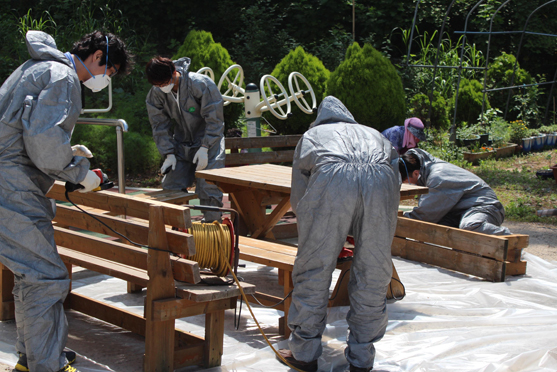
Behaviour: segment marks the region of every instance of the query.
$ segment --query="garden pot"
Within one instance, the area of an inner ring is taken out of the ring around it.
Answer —
[[[532,150],[533,151],[539,151],[543,148],[543,144],[544,138],[542,135],[538,135],[533,137]]]
[[[532,151],[532,146],[533,138],[531,137],[527,137],[529,138],[523,138],[522,141],[522,149],[524,153],[528,153],[528,152]]]
[[[479,145],[480,136],[478,135],[476,135],[472,138],[466,139],[462,139],[460,140],[463,145],[467,147],[474,147],[475,145]]]
[[[489,134],[482,134],[480,135],[479,136],[480,146],[489,146],[488,141],[489,143]]]
[[[487,151],[483,152],[463,152],[464,160],[471,162],[472,164],[477,165],[480,160],[484,160],[496,155],[496,151]]]
[[[555,166],[550,167],[553,171],[553,175],[556,182],[557,182],[557,164],[553,165]]]
[[[508,157],[513,155],[517,146],[516,144],[507,143],[505,146],[503,146],[494,149],[496,152],[496,157],[497,159],[505,157]]]
[[[557,134],[555,133],[549,133],[551,134],[547,134],[547,141],[546,145],[550,147],[555,147],[557,136]]]

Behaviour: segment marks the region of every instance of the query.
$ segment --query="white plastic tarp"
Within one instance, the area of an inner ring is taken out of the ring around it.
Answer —
[[[374,371],[445,371],[480,372],[557,371],[557,262],[548,262],[525,252],[524,257],[528,262],[527,275],[507,278],[504,283],[493,283],[451,271],[395,258],[394,262],[407,293],[406,299],[388,305],[389,321],[386,336],[376,344],[377,354]],[[74,366],[83,372],[109,371],[128,372],[141,371],[144,346],[141,337],[70,310],[68,317],[70,328],[68,346],[78,353],[78,363]],[[234,310],[226,311],[223,365],[206,371],[285,371],[290,369],[276,361],[273,353],[263,339],[244,305],[239,332],[234,329]],[[104,301],[142,315],[143,294],[126,294],[126,282],[87,271],[74,274],[73,291]],[[323,337],[324,353],[319,362],[319,371],[344,371],[347,366],[343,353],[347,329],[345,318],[348,307],[330,309],[327,328]],[[259,307],[254,309],[257,318],[276,347],[286,347],[287,343],[278,334],[278,319],[283,312]],[[0,362],[15,365],[15,322],[0,322]],[[256,283],[277,282],[277,271],[246,262],[247,267],[239,270],[248,282]],[[204,317],[198,316],[177,321],[177,328],[204,336]],[[186,370],[205,370],[199,367],[190,367]]]

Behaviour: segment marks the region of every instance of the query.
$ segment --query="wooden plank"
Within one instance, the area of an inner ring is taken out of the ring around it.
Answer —
[[[165,211],[162,206],[153,205],[149,206],[149,246],[160,250],[148,250],[148,270],[149,278],[147,289],[145,312],[146,323],[144,371],[174,371],[174,319],[163,321],[152,321],[154,310],[154,301],[163,299],[174,298],[175,294],[174,279],[171,273],[172,272],[169,253],[163,251],[168,249],[165,225]]]
[[[170,299],[154,301],[153,306],[152,321],[165,321],[171,319],[176,319],[214,312],[217,311],[231,309],[235,308],[236,304],[236,297],[212,301],[201,303],[184,299]]]
[[[165,210],[165,224],[181,228],[191,227],[191,221],[189,208],[172,204],[155,201],[117,193],[109,191],[99,191],[86,193],[74,192],[70,194],[70,199],[76,204],[110,211],[117,215],[125,215],[149,220],[149,206],[155,205],[160,206]],[[46,196],[60,201],[67,202],[65,195],[65,187],[63,182],[56,181],[52,188]]]
[[[298,236],[298,234],[297,223],[285,223],[281,224],[278,224],[274,226],[271,230],[275,238],[279,240],[284,239],[288,239],[293,238]]]
[[[419,186],[406,183],[402,183],[401,185],[400,192],[400,200],[402,200],[413,199],[416,195],[420,195],[427,194],[430,190],[426,187]]]
[[[148,283],[149,279],[146,271],[138,269],[134,267],[114,262],[110,260],[100,258],[90,255],[72,250],[64,247],[58,246],[58,252],[60,256],[65,263],[70,263],[77,266],[83,267],[102,274],[108,275],[146,287]]]
[[[299,139],[303,136],[300,134],[296,135],[271,136],[263,137],[253,137],[235,138],[231,137],[229,138],[225,138],[225,149],[245,149],[252,148],[275,147],[295,147],[299,141]]]
[[[148,254],[147,249],[108,240],[79,232],[66,229],[54,226],[54,235],[57,245],[89,255],[95,258],[99,258],[122,264],[144,270],[147,270],[147,260]],[[199,266],[197,262],[178,257],[171,257],[172,270],[174,278],[178,280],[194,284],[201,281]],[[73,258],[78,258],[74,254]]]
[[[286,150],[282,151],[278,151],[255,153],[231,153],[226,155],[225,164],[227,166],[236,166],[250,164],[280,163],[291,162],[293,158],[294,154],[294,150]]]
[[[144,336],[145,334],[145,319],[142,317],[126,310],[98,301],[73,292],[68,295],[71,308],[74,310],[96,318],[127,330],[139,335]]]
[[[507,262],[506,265],[506,275],[514,276],[515,275],[525,275],[526,273],[527,261],[520,261],[518,262]]]
[[[88,212],[93,216],[102,222],[102,223],[83,213],[76,208],[62,205],[58,205],[54,221],[63,225],[71,226],[77,228],[120,238],[119,235],[110,230],[110,228],[139,244],[148,245],[149,226],[143,220],[123,219],[94,212]],[[195,242],[192,234],[185,233],[168,229],[166,234],[170,250],[174,253],[190,256],[195,255]],[[102,224],[103,223],[109,226],[108,227]]]
[[[224,310],[220,310],[206,314],[205,323],[205,347],[204,364],[205,368],[217,367],[221,365],[223,351],[224,325]]]
[[[179,283],[176,286],[178,296],[185,299],[196,302],[202,302],[215,301],[228,298],[233,298],[237,297],[241,294],[236,284],[213,286],[199,284],[195,285]],[[247,283],[242,283],[242,289],[246,295],[255,293],[255,285]]]
[[[460,272],[484,278],[491,281],[500,282],[505,280],[505,262],[500,261],[445,248],[402,238],[394,237],[392,247],[392,255],[411,260],[425,263]]]
[[[283,242],[276,241],[272,241],[257,239],[249,238],[251,237],[239,236],[239,242],[240,246],[253,248],[262,249],[266,251],[273,252],[290,256],[295,257],[297,254],[297,247]],[[291,262],[288,258],[286,262]]]
[[[503,237],[478,233],[431,223],[402,217],[398,217],[398,221],[395,236],[404,238],[408,238],[423,242],[430,243],[487,257],[500,261],[507,261],[508,244],[508,240]]]
[[[509,241],[508,245],[508,249],[507,260],[511,262],[519,262],[521,258],[522,252],[523,249],[528,247],[529,243],[529,236],[520,234],[515,234],[511,235],[507,235],[503,237]]]
[[[291,178],[291,168],[278,165],[265,164],[261,165],[249,165],[249,166],[204,170],[196,171],[196,177],[205,179],[212,182],[235,185],[254,188],[264,190],[270,190],[290,194]],[[269,177],[273,176],[274,180]]]
[[[295,257],[268,252],[260,249],[248,247],[240,247],[240,259],[272,267],[276,267],[284,270],[291,271],[295,260]]]

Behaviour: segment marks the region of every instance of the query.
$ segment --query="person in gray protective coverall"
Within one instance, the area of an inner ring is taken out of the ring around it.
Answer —
[[[399,168],[403,181],[430,188],[428,194],[420,196],[418,207],[409,212],[405,212],[403,216],[411,218],[486,234],[499,235],[507,235],[511,234],[508,228],[500,226],[504,222],[505,212],[494,191],[479,177],[468,171],[434,157],[426,151],[419,149],[411,149],[401,157]]]
[[[82,193],[97,188],[101,181],[97,175],[89,169],[89,161],[83,156],[93,156],[84,145],[70,146],[71,135],[82,108],[80,80],[91,89],[99,90],[108,84],[111,76],[119,72],[126,73],[131,63],[123,42],[114,35],[97,32],[86,35],[67,54],[59,51],[52,36],[40,31],[29,31],[26,35],[26,43],[31,58],[16,69],[0,88],[0,262],[13,272],[15,278],[14,295],[17,336],[16,349],[20,355],[16,370],[36,372],[75,371],[69,364],[75,360],[75,352],[63,352],[68,336],[68,326],[63,307],[63,302],[69,290],[70,282],[67,270],[57,251],[52,223],[55,213],[53,203],[45,196],[56,180],[83,185]]]
[[[217,186],[199,178],[195,179],[195,170],[224,168],[225,158],[223,104],[223,98],[214,82],[207,76],[189,71],[190,59],[185,57],[175,61],[162,57],[156,57],[147,62],[146,73],[149,82],[154,85],[147,95],[146,104],[155,142],[159,151],[165,159],[160,172],[166,174],[162,183],[163,189],[172,190],[184,190],[196,181],[196,192],[199,196],[201,205],[222,207],[222,192]],[[204,222],[221,221],[221,212],[204,212]]]
[[[327,307],[332,274],[337,264],[337,259],[350,230],[355,238],[355,249],[348,288],[351,307],[347,316],[349,331],[345,355],[350,365],[350,371],[369,371],[373,366],[375,354],[373,343],[383,338],[387,324],[386,294],[392,275],[391,246],[396,226],[401,183],[398,171],[398,154],[390,142],[375,129],[358,124],[348,110],[337,98],[330,96],[325,98],[319,107],[316,120],[300,140],[295,151],[292,171],[291,204],[298,221],[298,251],[292,274],[294,287],[288,319],[288,325],[292,332],[289,341],[290,350],[284,348],[278,352],[295,367],[305,371],[317,371],[317,361],[322,352],[321,337],[326,325]]]

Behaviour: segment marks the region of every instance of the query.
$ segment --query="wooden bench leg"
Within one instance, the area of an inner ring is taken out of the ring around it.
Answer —
[[[131,282],[127,282],[127,293],[137,293],[141,292],[144,287]]]
[[[14,283],[14,276],[12,272],[6,267],[0,263],[0,321],[10,320],[15,318],[15,312],[13,294],[12,294]]]
[[[72,288],[73,270],[73,265],[70,263],[66,263],[67,262],[64,263],[67,269],[70,281],[70,285],[68,293],[64,302],[64,309],[67,310],[71,309],[71,296],[70,296]]]
[[[204,364],[205,368],[220,367],[223,351],[224,327],[224,310],[206,313],[205,328],[205,347]]]
[[[284,302],[284,317],[279,320],[279,333],[284,335],[287,339],[289,337],[291,332],[288,326],[288,314],[292,299],[291,294]],[[293,288],[292,277],[292,271],[280,270],[279,274],[282,274],[282,279],[284,291],[283,291],[285,298]]]
[[[147,291],[145,312],[146,318],[144,372],[173,372],[175,341],[175,319],[164,321],[153,321],[154,301],[160,299],[175,298],[175,291],[173,273],[168,252],[149,249],[148,254],[148,274],[150,279],[148,284]],[[150,206],[149,213],[150,218],[149,229],[149,246],[163,250],[169,250],[164,222],[163,210],[161,206]]]

